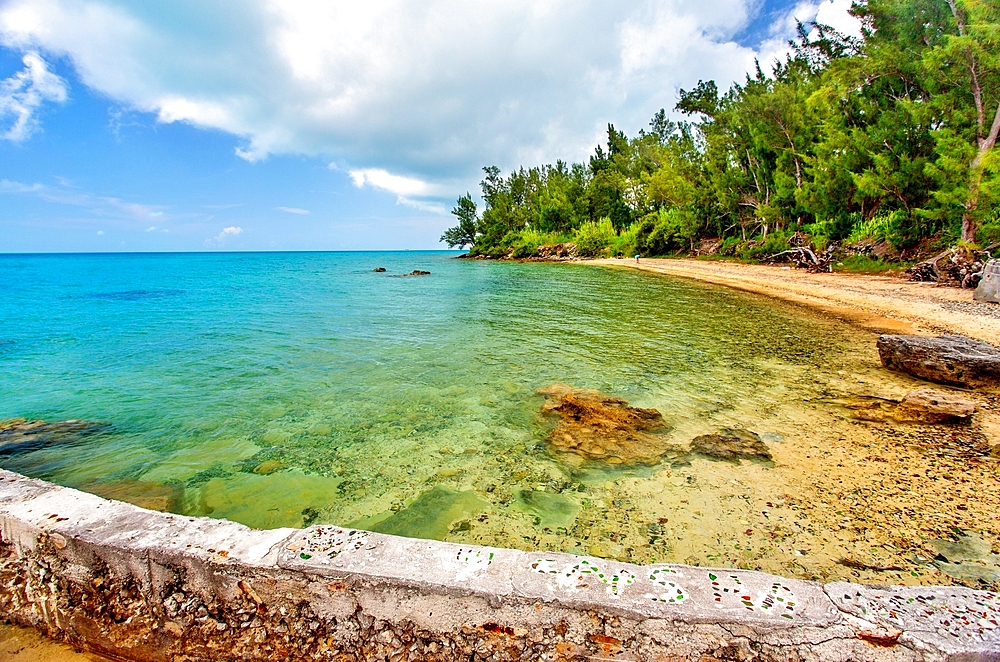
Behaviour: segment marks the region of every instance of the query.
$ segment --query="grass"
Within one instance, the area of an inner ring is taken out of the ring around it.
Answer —
[[[834,263],[833,270],[837,272],[864,274],[881,274],[899,272],[904,271],[912,266],[913,262],[885,262],[881,260],[862,255],[855,255],[843,259]]]

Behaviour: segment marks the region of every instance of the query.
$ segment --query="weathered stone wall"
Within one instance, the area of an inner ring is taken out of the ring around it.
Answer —
[[[753,572],[666,565],[639,566],[568,555],[470,547],[326,527],[257,531],[230,522],[158,513],[0,471],[0,615],[16,623],[37,627],[53,637],[115,659],[148,661],[241,660],[663,660],[1000,660],[1000,596],[958,588],[880,588],[795,581]]]

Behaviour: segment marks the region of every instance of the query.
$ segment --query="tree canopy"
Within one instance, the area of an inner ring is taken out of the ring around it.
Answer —
[[[573,242],[581,254],[615,253],[656,255],[689,250],[708,237],[746,258],[782,249],[795,234],[818,245],[866,238],[887,243],[899,252],[926,242],[979,244],[1000,242],[1000,160],[996,145],[1000,129],[1000,4],[993,0],[866,0],[850,10],[862,22],[862,39],[849,38],[822,24],[801,25],[790,55],[765,71],[760,65],[742,82],[721,93],[714,81],[701,81],[692,90],[681,90],[675,110],[685,121],[673,121],[663,109],[633,138],[609,123],[606,144],[597,147],[587,163],[543,165],[504,174],[496,167],[484,168],[481,215],[470,195],[462,196],[453,212],[460,222],[441,238],[451,246],[471,246],[472,254],[493,257],[531,257],[541,245]]]

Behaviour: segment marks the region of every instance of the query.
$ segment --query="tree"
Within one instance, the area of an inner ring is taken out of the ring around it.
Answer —
[[[458,199],[456,207],[450,212],[459,219],[459,224],[445,231],[440,240],[445,243],[451,248],[458,247],[463,248],[467,245],[471,246],[475,244],[478,232],[477,206],[468,193]]]

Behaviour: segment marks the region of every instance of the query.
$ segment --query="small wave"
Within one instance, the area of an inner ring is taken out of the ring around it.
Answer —
[[[115,301],[138,301],[142,300],[163,298],[183,294],[184,290],[168,289],[161,290],[132,290],[102,293],[96,293],[85,295],[81,298],[108,300]]]

